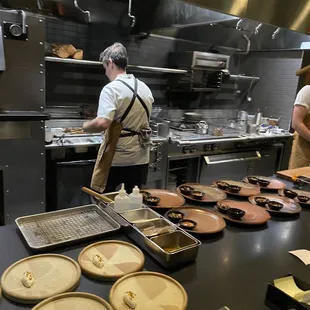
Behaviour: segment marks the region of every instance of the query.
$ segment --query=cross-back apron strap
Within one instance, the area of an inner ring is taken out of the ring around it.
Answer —
[[[127,83],[125,81],[121,80],[116,80],[122,83],[130,89],[133,93],[133,97],[130,104],[123,115],[121,119],[121,122],[126,118],[132,107],[134,103],[136,98],[137,98],[142,105],[146,112],[148,120],[149,122],[150,114],[150,113],[145,103],[141,97],[137,93],[137,88],[138,84],[137,79],[134,79],[134,89]]]

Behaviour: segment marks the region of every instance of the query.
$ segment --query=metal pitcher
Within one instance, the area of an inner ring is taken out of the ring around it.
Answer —
[[[195,133],[203,135],[208,134],[208,129],[209,127],[207,123],[205,122],[207,121],[201,121],[195,125]]]

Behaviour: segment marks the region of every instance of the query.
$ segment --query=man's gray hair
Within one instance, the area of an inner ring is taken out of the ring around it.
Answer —
[[[119,68],[126,69],[128,62],[128,56],[126,48],[120,43],[114,43],[114,44],[105,49],[100,55],[99,61],[105,64],[108,64],[109,60],[110,60],[118,66]]]

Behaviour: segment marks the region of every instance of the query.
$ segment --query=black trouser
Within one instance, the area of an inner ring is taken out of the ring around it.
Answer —
[[[106,187],[104,192],[106,193],[115,191],[117,186],[124,182],[127,193],[131,193],[133,188],[137,185],[140,189],[142,185],[146,184],[148,171],[148,164],[142,164],[144,165],[124,166],[115,166],[111,167]]]

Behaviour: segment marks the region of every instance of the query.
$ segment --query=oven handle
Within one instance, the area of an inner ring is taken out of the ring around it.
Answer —
[[[208,165],[212,165],[225,163],[234,162],[248,161],[253,160],[260,160],[262,157],[259,151],[256,151],[257,156],[253,157],[242,158],[237,158],[225,160],[214,161],[212,162],[210,161],[209,156],[204,156],[205,160]]]
[[[92,159],[90,160],[80,160],[76,161],[62,162],[57,162],[57,164],[55,165],[62,166],[84,166],[88,165],[93,164],[96,162],[96,159]]]

